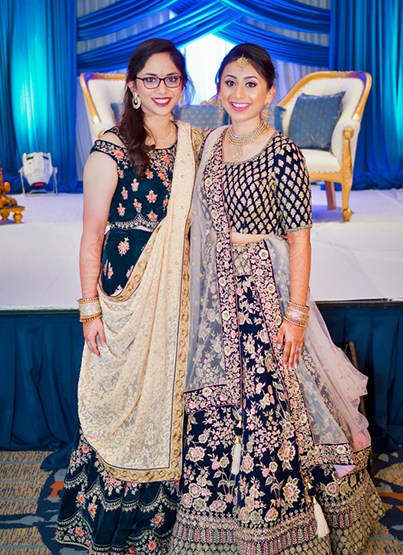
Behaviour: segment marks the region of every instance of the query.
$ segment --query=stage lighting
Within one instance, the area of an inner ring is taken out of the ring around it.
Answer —
[[[21,178],[22,190],[24,194],[32,194],[36,193],[49,194],[57,194],[57,181],[56,177],[57,169],[52,166],[51,153],[35,152],[28,154],[23,154],[22,166],[19,171]]]

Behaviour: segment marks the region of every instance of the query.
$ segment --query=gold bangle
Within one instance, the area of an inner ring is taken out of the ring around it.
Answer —
[[[102,317],[102,312],[99,313],[99,314],[91,316],[92,317],[85,318],[80,316],[79,322],[80,321],[82,323],[92,321],[96,319],[101,319]]]
[[[305,305],[300,305],[295,303],[290,300],[288,303],[288,306],[290,306],[304,313],[309,313],[310,307],[309,307]]]
[[[289,300],[285,315],[285,319],[289,322],[295,325],[302,327],[306,327],[309,316],[309,307],[299,305]]]
[[[99,297],[97,295],[96,297],[84,298],[79,299],[76,301],[80,304],[78,305],[89,303],[95,301],[99,301]]]
[[[88,320],[97,318],[102,316],[102,311],[98,296],[90,299],[79,299],[78,302],[79,304],[80,322],[88,321]]]
[[[284,318],[284,320],[290,323],[299,327],[301,327],[305,328],[307,324],[307,322],[299,322],[291,320],[287,315]]]

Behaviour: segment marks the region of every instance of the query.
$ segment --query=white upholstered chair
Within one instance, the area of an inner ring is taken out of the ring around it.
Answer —
[[[80,74],[80,81],[85,97],[91,133],[92,141],[97,139],[108,129],[112,127],[116,124],[116,118],[113,107],[117,107],[122,105],[125,86],[126,75],[122,74],[105,74],[88,72]]]
[[[284,134],[288,135],[290,120],[297,99],[301,94],[318,96],[331,95],[345,91],[342,103],[342,109],[340,117],[333,131],[331,142],[331,151],[302,148],[306,161],[311,180],[324,180],[327,195],[328,209],[336,209],[334,186],[335,182],[341,183],[342,191],[342,209],[344,221],[349,221],[352,213],[349,207],[349,199],[353,178],[353,170],[361,119],[364,108],[371,86],[371,75],[365,72],[357,71],[346,72],[326,71],[309,74],[301,79],[278,104],[287,109],[283,117],[283,124]]]

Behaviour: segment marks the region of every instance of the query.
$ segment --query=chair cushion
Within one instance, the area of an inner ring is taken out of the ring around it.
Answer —
[[[342,103],[345,92],[343,91],[335,94],[319,96],[301,94],[297,99],[290,120],[288,137],[292,140],[302,149],[317,149],[331,152],[331,141],[334,128],[340,116],[342,109]]]
[[[121,116],[122,116],[124,109],[124,103],[111,103],[111,107],[114,115],[115,123],[118,124],[119,124]]]
[[[179,111],[175,110],[175,116],[180,120],[191,125],[202,129],[209,128],[216,128],[221,126],[227,124],[226,119],[222,123],[219,107],[219,105],[212,105],[205,104],[201,105],[191,105],[182,107]]]
[[[315,173],[332,173],[339,172],[341,168],[341,165],[339,161],[333,153],[321,150],[307,149],[303,149],[302,152],[305,158],[307,167],[310,174]]]
[[[283,126],[283,118],[285,114],[286,110],[284,107],[277,105],[269,105],[270,115],[266,120],[273,128],[282,133],[284,133]]]

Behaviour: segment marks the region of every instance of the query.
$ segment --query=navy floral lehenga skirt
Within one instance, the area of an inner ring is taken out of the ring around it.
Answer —
[[[91,554],[109,554],[114,555],[131,554],[142,555],[147,554],[160,555],[168,553],[168,547],[176,515],[178,488],[178,482],[135,483],[120,480],[112,476],[106,469],[96,453],[88,443],[80,430],[76,439],[66,477],[60,505],[56,538],[61,543],[85,546]]]
[[[318,539],[314,510],[302,480],[299,448],[311,433],[308,425],[298,428],[296,421],[307,424],[306,409],[299,379],[291,369],[286,377],[275,358],[273,342],[282,319],[274,288],[260,292],[250,275],[237,275],[237,300],[243,373],[243,421],[242,458],[239,475],[230,474],[238,412],[233,406],[217,406],[209,400],[211,389],[205,386],[202,393],[207,398],[203,408],[195,408],[192,395],[187,396],[184,459],[177,519],[170,550],[171,555],[218,554],[245,555],[351,555],[361,553],[375,523],[385,512],[366,469],[368,448],[357,454],[355,470],[339,478],[333,463],[343,461],[344,444],[323,446],[310,473],[330,529],[330,535]],[[303,356],[309,366],[309,351],[305,346]]]

